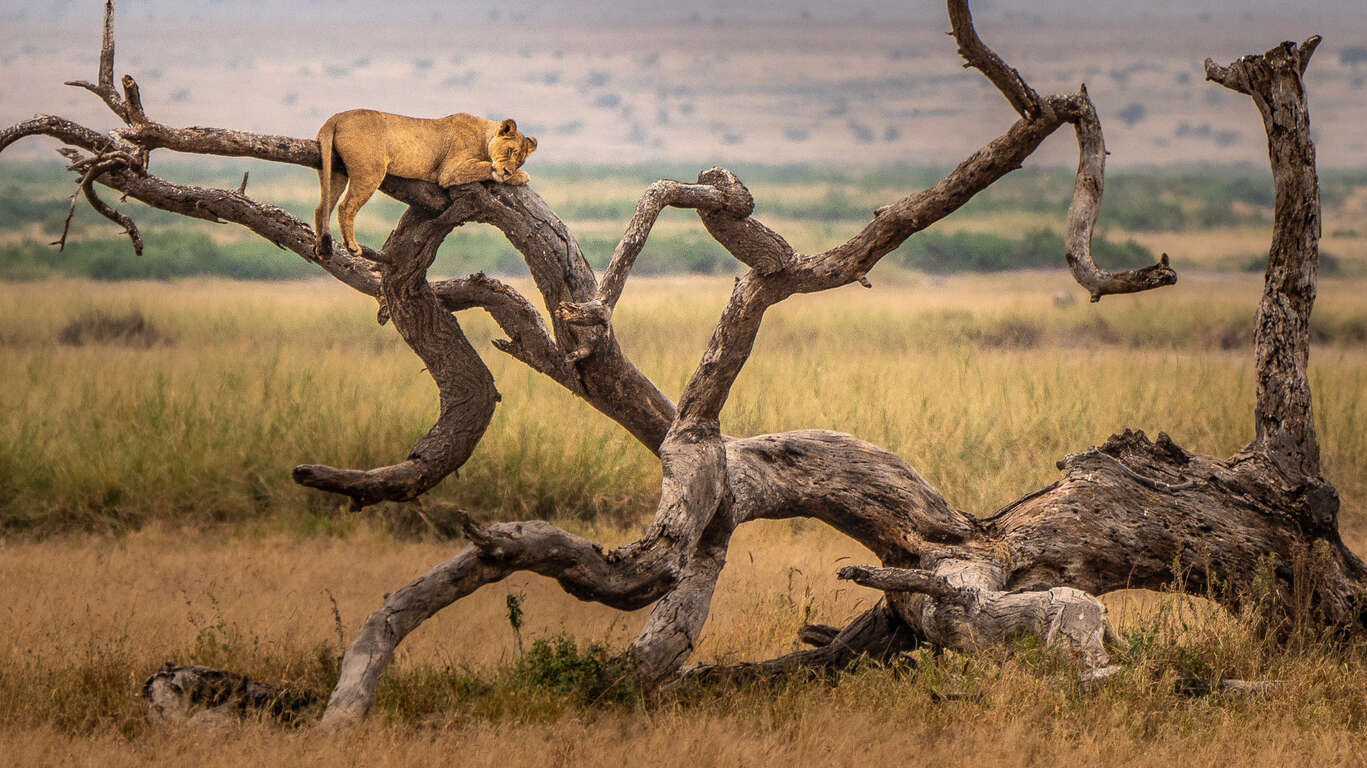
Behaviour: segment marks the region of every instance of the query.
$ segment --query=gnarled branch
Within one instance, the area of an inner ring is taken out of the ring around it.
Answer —
[[[480,441],[499,399],[491,373],[465,336],[455,316],[441,303],[427,278],[427,271],[445,234],[466,218],[469,212],[455,205],[438,217],[429,217],[410,208],[383,247],[384,260],[379,263],[380,282],[387,309],[404,340],[423,361],[439,389],[440,411],[436,424],[413,448],[406,460],[396,465],[368,470],[336,469],[321,465],[302,465],[293,469],[295,482],[348,496],[357,508],[385,500],[404,501],[417,498],[464,464]]]
[[[978,69],[998,88],[1021,117],[1031,120],[1041,114],[1040,97],[1025,81],[1017,70],[1010,67],[982,41],[975,30],[967,0],[948,0],[948,12],[953,34],[959,46],[959,53],[965,60],[965,66]]]
[[[1139,269],[1116,273],[1100,269],[1094,262],[1091,252],[1091,241],[1101,202],[1106,151],[1099,121],[1085,87],[1080,90],[1072,116],[1079,147],[1079,165],[1076,175],[1074,195],[1068,211],[1065,241],[1067,263],[1076,281],[1091,292],[1091,302],[1098,302],[1103,295],[1137,292],[1175,284],[1178,276],[1169,266],[1168,255],[1164,253],[1157,264]]]

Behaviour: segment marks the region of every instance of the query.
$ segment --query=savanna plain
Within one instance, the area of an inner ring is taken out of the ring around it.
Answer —
[[[43,204],[42,168],[10,170],[28,206],[2,206],[7,281],[0,286],[0,763],[20,765],[404,765],[854,765],[914,761],[938,765],[1351,765],[1367,759],[1367,646],[1301,631],[1279,646],[1253,623],[1182,591],[1182,563],[1175,562],[1171,592],[1109,594],[1122,672],[1099,687],[1082,687],[1076,663],[1029,638],[980,655],[918,651],[888,666],[860,665],[838,676],[679,686],[650,696],[635,689],[618,656],[645,618],[573,600],[547,579],[524,574],[485,588],[429,621],[402,645],[370,720],[345,734],[254,718],[209,729],[148,723],[140,684],[167,659],[227,668],[325,697],[350,634],[382,598],[464,546],[449,536],[452,507],[486,520],[546,518],[610,545],[632,541],[652,510],[660,479],[656,459],[606,418],[489,344],[497,329],[478,312],[460,318],[494,373],[503,399],[473,460],[431,494],[422,517],[409,505],[383,505],[359,512],[289,481],[294,463],[373,467],[399,460],[436,415],[436,388],[391,327],[376,325],[374,302],[313,275],[282,251],[251,252],[227,229],[184,231],[150,217],[150,264],[206,263],[203,274],[111,281],[139,268],[98,225],[79,219],[65,257],[35,250],[66,209]],[[873,285],[793,298],[772,311],[723,415],[723,430],[736,436],[810,427],[846,431],[896,451],[961,508],[982,515],[1056,478],[1055,461],[1127,427],[1168,434],[1187,450],[1228,456],[1252,436],[1252,326],[1262,275],[1244,268],[1266,241],[1266,199],[1167,200],[1162,210],[1121,205],[1106,237],[1120,259],[1171,251],[1182,280],[1170,289],[1094,303],[1059,268],[993,273],[944,270],[942,253],[1048,250],[1062,218],[1010,202],[1043,199],[1068,183],[1041,172],[924,237],[870,275]],[[732,663],[792,651],[803,622],[843,623],[878,594],[834,580],[840,565],[875,561],[856,544],[813,523],[750,523],[736,537],[695,660]],[[1360,234],[1361,185],[1327,179],[1326,249],[1335,255],[1315,306],[1312,381],[1327,474],[1342,494],[1341,532],[1354,550],[1367,551],[1367,415],[1359,407],[1367,380],[1367,239]],[[667,394],[678,394],[728,296],[731,269],[696,238],[697,220],[669,213],[641,261],[661,274],[632,278],[614,319],[623,348]],[[768,171],[753,184],[762,218],[810,250],[842,240],[894,187]],[[586,177],[584,170],[551,173],[541,191],[600,259],[629,214],[637,179]],[[438,265],[453,272],[504,265],[495,238],[462,230]],[[288,207],[311,208],[307,183],[252,175]],[[375,242],[392,210],[376,202],[362,222],[362,242]],[[1278,682],[1255,694],[1222,690],[1225,678]],[[683,253],[693,274],[658,267],[661,259]],[[215,272],[287,279],[228,280]],[[279,263],[287,274],[251,274]]]

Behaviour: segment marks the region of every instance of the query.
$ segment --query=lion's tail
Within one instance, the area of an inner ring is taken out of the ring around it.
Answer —
[[[315,211],[315,232],[317,237],[315,251],[320,257],[324,257],[332,252],[332,241],[329,229],[329,221],[332,211],[332,192],[331,187],[333,159],[333,145],[335,129],[335,118],[330,118],[320,129],[317,135],[321,154],[321,168],[319,172],[320,188],[320,201]]]

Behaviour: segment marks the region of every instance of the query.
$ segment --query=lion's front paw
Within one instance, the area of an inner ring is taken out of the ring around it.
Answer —
[[[530,179],[529,175],[525,171],[519,170],[505,178],[504,183],[515,185],[524,185],[528,183]]]

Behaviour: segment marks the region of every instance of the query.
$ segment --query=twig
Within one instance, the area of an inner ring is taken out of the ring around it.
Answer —
[[[59,239],[49,244],[58,246],[59,253],[63,251],[69,231],[70,224],[74,215],[79,190],[72,193],[69,198],[70,202],[67,214],[65,218],[61,235]]]

